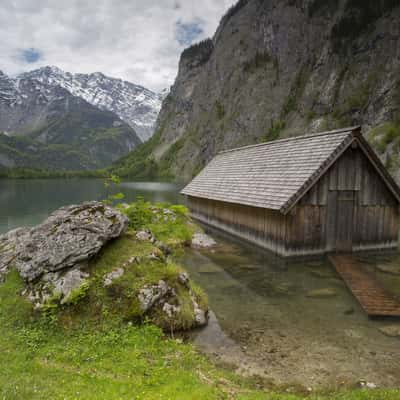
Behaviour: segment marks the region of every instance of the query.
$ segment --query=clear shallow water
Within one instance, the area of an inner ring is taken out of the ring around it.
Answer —
[[[221,361],[232,363],[245,373],[256,373],[281,384],[300,385],[308,387],[351,385],[360,380],[376,383],[381,386],[400,387],[400,339],[386,337],[379,331],[380,327],[400,322],[386,321],[372,321],[367,318],[325,258],[308,261],[285,261],[259,248],[212,230],[211,234],[217,239],[219,245],[215,250],[207,251],[188,250],[180,260],[192,277],[207,292],[213,312],[209,327],[195,333],[192,338],[199,348]],[[90,200],[99,200],[108,196],[101,180],[56,180],[0,180],[0,233],[24,225],[34,225],[39,223],[60,206]],[[174,184],[151,182],[125,182],[116,190],[124,192],[126,201],[133,201],[139,195],[150,201],[182,202],[178,187]],[[359,255],[365,266],[388,288],[400,297],[400,276],[379,272],[378,265],[400,265],[399,255]],[[306,295],[312,290],[326,288],[333,289],[336,295],[331,298],[311,298]]]
[[[22,226],[31,226],[39,223],[45,219],[51,212],[64,205],[72,204],[90,200],[100,200],[109,196],[102,180],[88,179],[42,179],[33,180],[0,180],[0,233]],[[135,200],[137,196],[143,196],[147,201],[162,202],[166,201],[174,203],[182,201],[182,197],[178,194],[178,188],[175,184],[152,182],[125,182],[113,191],[124,192],[126,202]]]
[[[379,328],[396,323],[396,321],[375,321],[368,319],[327,260],[321,259],[289,261],[278,258],[262,250],[212,230],[211,233],[220,245],[214,250],[202,251],[187,251],[181,260],[192,277],[208,294],[211,308],[214,314],[209,327],[195,333],[192,338],[199,347],[219,360],[231,363],[246,373],[259,374],[279,384],[301,385],[307,387],[348,386],[364,380],[383,386],[400,387],[400,339],[387,337],[380,332]],[[400,297],[400,277],[379,272],[375,266],[385,263],[399,264],[400,260],[397,255],[371,256],[362,256],[368,261],[367,268],[391,290]],[[328,298],[309,298],[310,291],[327,288],[333,290],[335,295]]]

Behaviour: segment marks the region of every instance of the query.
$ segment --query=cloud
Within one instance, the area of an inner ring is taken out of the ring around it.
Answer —
[[[204,25],[204,21],[200,19],[189,23],[185,23],[180,20],[176,21],[176,38],[179,44],[183,46],[189,46],[204,33],[202,25]]]
[[[42,58],[42,55],[40,51],[36,49],[32,48],[27,48],[29,49],[24,49],[20,50],[20,52],[19,56],[22,61],[26,63],[34,63],[38,61]]]
[[[50,0],[2,0],[0,11],[0,69],[11,75],[46,65],[55,65],[67,71],[88,73],[97,71],[137,83],[155,90],[160,90],[172,84],[177,72],[179,57],[184,48],[193,42],[202,40],[213,35],[221,17],[235,0],[144,0],[70,0],[66,2],[57,2]]]

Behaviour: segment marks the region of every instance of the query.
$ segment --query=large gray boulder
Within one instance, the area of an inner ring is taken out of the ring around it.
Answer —
[[[79,205],[73,205],[60,208],[49,216],[42,224],[32,228],[20,228],[0,236],[0,276],[8,272],[11,266],[15,266],[22,278],[27,282],[35,281],[46,274],[71,268],[86,261],[98,253],[105,244],[111,240],[120,236],[128,226],[128,218],[120,212],[99,202],[89,202]]]

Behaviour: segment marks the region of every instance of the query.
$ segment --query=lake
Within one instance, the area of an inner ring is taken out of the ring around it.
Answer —
[[[32,226],[41,222],[53,211],[62,206],[79,203],[91,200],[101,200],[107,197],[111,191],[124,193],[126,202],[134,201],[138,196],[142,196],[147,200],[154,202],[168,202],[175,203],[183,201],[183,197],[179,195],[179,186],[170,183],[150,182],[124,182],[117,188],[106,190],[103,180],[91,179],[54,179],[12,180],[0,180],[0,233],[22,226]]]
[[[385,336],[378,329],[394,322],[369,320],[325,258],[297,260],[285,260],[259,248],[210,228],[204,227],[217,241],[218,245],[215,249],[198,251],[189,248],[178,260],[189,272],[193,280],[201,286],[208,295],[212,311],[209,327],[191,334],[189,338],[202,350],[218,361],[231,364],[243,372],[260,375],[276,383],[306,387],[332,387],[353,385],[357,381],[365,380],[386,387],[400,387],[400,352],[399,339]],[[71,180],[54,179],[50,180],[0,180],[0,233],[26,224],[30,226],[39,223],[60,206],[84,201],[105,199],[108,194],[101,180]],[[125,182],[113,191],[124,192],[126,202],[135,200],[138,195],[150,201],[175,203],[183,201],[177,185],[157,182]],[[391,290],[400,297],[400,276],[382,273],[377,267],[381,265],[400,263],[398,254],[360,256],[366,267]],[[307,295],[313,290],[328,288],[335,293],[331,298],[312,298]]]
[[[396,322],[388,320],[372,320],[367,317],[327,259],[323,257],[304,259],[283,259],[248,243],[205,226],[206,231],[219,243],[215,249],[197,251],[190,249],[179,260],[195,282],[199,284],[208,295],[210,306],[213,311],[208,327],[190,335],[190,339],[202,350],[218,361],[232,365],[245,374],[255,374],[277,384],[299,387],[345,387],[364,380],[385,387],[400,387],[400,353],[399,338],[386,337],[379,329]],[[381,272],[378,267],[384,265],[399,265],[400,257],[397,253],[357,255],[368,270],[400,299],[400,276]],[[331,297],[311,297],[313,291],[328,289],[334,293]]]

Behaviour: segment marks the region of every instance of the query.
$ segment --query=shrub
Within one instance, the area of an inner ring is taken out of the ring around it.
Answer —
[[[200,64],[206,63],[209,59],[213,51],[214,47],[213,41],[210,39],[206,39],[202,41],[191,46],[187,48],[182,52],[181,59],[189,59],[196,58]]]
[[[70,305],[76,305],[87,296],[90,286],[90,282],[88,281],[84,281],[81,285],[81,286],[73,290],[65,301],[65,304]]]
[[[371,130],[370,134],[369,134],[372,146],[381,154],[385,153],[389,146],[393,146],[396,148],[392,149],[397,152],[400,148],[400,123],[390,122],[378,126]]]
[[[224,118],[225,114],[225,110],[223,104],[218,100],[216,101],[215,102],[215,109],[218,120],[220,120]]]
[[[257,51],[257,52],[254,57],[247,61],[243,64],[243,68],[244,72],[249,73],[253,72],[258,69],[265,67],[265,66],[273,61],[275,66],[275,60],[269,53],[264,51],[264,52]]]
[[[128,217],[130,222],[129,221],[129,226],[134,229],[138,230],[151,223],[152,222],[153,214],[150,208],[150,203],[145,201],[144,201],[143,197],[138,196],[136,202],[130,204],[129,207],[123,210]]]

